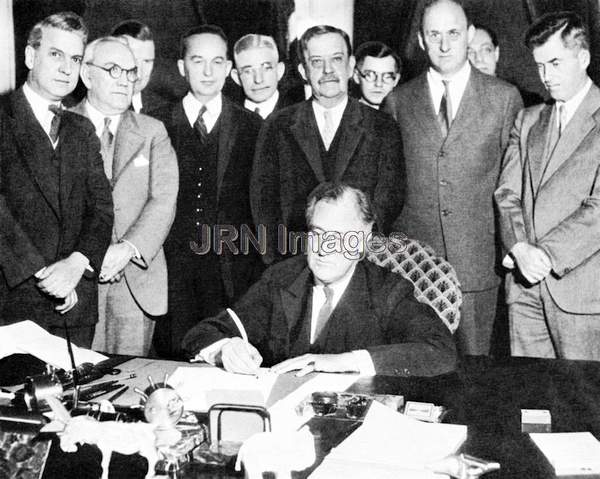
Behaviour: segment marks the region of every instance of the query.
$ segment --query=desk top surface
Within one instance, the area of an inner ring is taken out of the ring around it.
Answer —
[[[444,405],[451,410],[444,421],[468,425],[468,438],[462,449],[465,453],[499,462],[502,470],[484,476],[489,479],[504,478],[550,478],[554,476],[550,467],[527,434],[521,433],[520,409],[546,409],[550,411],[553,432],[590,431],[600,439],[600,363],[591,362],[518,358],[496,361],[480,357],[466,357],[459,372],[432,378],[414,378],[376,377],[359,379],[349,389],[354,392],[392,394],[402,394],[406,400],[424,401]],[[170,373],[183,363],[135,359],[120,366],[123,371],[136,371],[137,377],[126,382],[130,387],[137,386],[143,389],[148,384],[146,377],[150,373],[158,382],[166,371]],[[346,437],[357,425],[350,422],[332,424],[332,420],[316,418],[311,421],[311,427],[319,441],[322,455]],[[93,477],[81,470],[81,466],[54,453],[43,477]],[[195,474],[190,477],[230,477],[213,472]],[[285,381],[275,388],[283,392],[294,384]],[[132,470],[126,477],[139,477]],[[129,394],[136,394],[128,392],[123,398],[129,401]],[[139,478],[146,472],[142,467]]]

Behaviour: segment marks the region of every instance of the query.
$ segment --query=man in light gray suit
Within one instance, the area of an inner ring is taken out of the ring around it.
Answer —
[[[90,119],[100,140],[105,172],[112,186],[115,219],[111,244],[104,259],[100,273],[99,300],[99,319],[93,344],[94,349],[119,354],[148,355],[154,328],[154,317],[167,314],[167,270],[162,246],[173,221],[178,188],[178,174],[177,159],[163,124],[155,119],[128,110],[137,74],[135,59],[129,47],[116,37],[102,37],[86,46],[80,77],[88,89],[87,98],[73,109]]]
[[[387,96],[382,109],[396,117],[401,133],[406,165],[407,189],[404,207],[394,226],[396,230],[428,243],[456,268],[464,293],[457,343],[462,353],[487,355],[490,349],[500,278],[495,272],[496,256],[493,193],[499,175],[501,159],[507,144],[510,128],[522,103],[517,89],[507,83],[471,68],[467,59],[467,46],[474,32],[460,3],[454,0],[430,0],[425,4],[418,41],[428,55],[430,66],[428,70]]]
[[[600,360],[600,89],[593,84],[586,71],[590,61],[589,38],[582,20],[573,12],[556,12],[544,16],[531,26],[526,37],[526,44],[532,51],[541,78],[554,102],[521,110],[512,131],[495,199],[499,208],[502,240],[506,253],[503,264],[511,270],[507,282],[512,355]]]

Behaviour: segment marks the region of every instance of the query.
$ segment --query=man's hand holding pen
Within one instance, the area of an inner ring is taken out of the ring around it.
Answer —
[[[255,347],[248,342],[239,337],[235,337],[230,339],[223,345],[217,358],[217,363],[222,365],[226,371],[235,373],[246,374],[256,374],[262,362],[263,358]]]

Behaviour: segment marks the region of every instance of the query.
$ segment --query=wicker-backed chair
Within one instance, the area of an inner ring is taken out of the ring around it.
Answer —
[[[462,295],[458,278],[454,269],[445,259],[438,257],[430,246],[420,241],[397,235],[388,238],[380,236],[373,237],[368,248],[367,259],[378,265],[400,274],[405,278],[413,283],[415,289],[414,293],[417,300],[431,306],[453,334],[458,327],[460,319],[460,309],[462,302]]]

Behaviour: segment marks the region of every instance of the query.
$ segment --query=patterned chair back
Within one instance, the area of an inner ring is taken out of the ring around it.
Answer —
[[[462,302],[461,286],[454,269],[445,259],[438,257],[430,246],[417,240],[407,238],[401,235],[392,235],[388,238],[381,236],[374,236],[368,249],[367,259],[378,265],[400,274],[405,278],[413,283],[415,296],[418,301],[430,305],[450,330],[453,334],[458,327],[460,319],[460,309]]]

